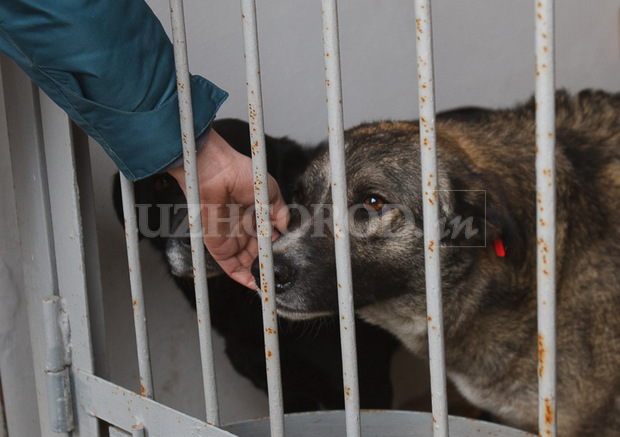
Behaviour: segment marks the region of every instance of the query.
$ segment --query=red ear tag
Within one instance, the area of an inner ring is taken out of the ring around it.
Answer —
[[[495,250],[498,257],[504,257],[505,255],[505,250],[501,238],[498,238],[494,240],[494,242]]]

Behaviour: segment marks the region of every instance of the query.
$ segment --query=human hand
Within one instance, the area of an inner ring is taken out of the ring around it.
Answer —
[[[254,185],[251,159],[234,150],[213,128],[207,137],[206,143],[196,155],[198,172],[204,241],[207,249],[213,258],[232,279],[249,288],[257,289],[254,278],[250,271],[252,263],[258,254],[258,246],[254,214]],[[269,174],[268,183],[271,223],[275,227],[274,238],[278,235],[277,230],[285,230],[288,222],[288,211],[276,182]],[[186,195],[185,172],[183,166],[168,172],[177,180]]]

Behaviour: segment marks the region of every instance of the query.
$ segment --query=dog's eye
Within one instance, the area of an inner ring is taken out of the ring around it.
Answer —
[[[367,209],[375,211],[379,211],[383,209],[385,207],[386,203],[384,199],[379,196],[373,195],[371,195],[366,198],[363,203]]]
[[[167,175],[162,175],[156,179],[155,184],[155,189],[159,191],[164,191],[168,189],[172,186],[172,183],[170,179],[171,177]]]

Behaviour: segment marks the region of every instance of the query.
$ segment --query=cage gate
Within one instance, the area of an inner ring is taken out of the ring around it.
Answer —
[[[72,145],[83,140],[73,129],[66,115],[32,85],[14,65],[2,59],[2,76],[19,85],[7,95],[11,152],[24,261],[24,266],[39,408],[42,426],[46,435],[100,436],[103,423],[111,436],[175,436],[186,435],[219,436],[405,436],[489,435],[520,436],[529,434],[495,424],[448,416],[447,409],[439,255],[429,248],[439,239],[439,228],[430,224],[438,221],[438,204],[429,200],[436,190],[435,101],[430,0],[415,0],[421,145],[422,175],[424,186],[424,231],[432,402],[432,414],[400,411],[360,411],[359,400],[344,158],[344,129],[336,0],[322,0],[323,36],[332,188],[343,364],[345,411],[285,415],[283,411],[275,300],[264,298],[275,294],[269,219],[269,195],[263,180],[267,174],[255,0],[241,0],[251,140],[256,146],[253,156],[254,178],[257,189],[255,200],[261,261],[265,269],[261,286],[266,358],[268,365],[269,418],[222,426],[219,419],[202,234],[193,231],[191,236],[206,413],[206,421],[199,420],[154,401],[139,255],[132,182],[123,179],[122,185],[134,318],[138,350],[141,393],[134,393],[108,381],[104,357],[98,258],[93,218],[92,185],[87,148]],[[553,167],[554,135],[553,0],[536,1],[536,55],[537,147],[537,188],[541,194],[545,223],[554,224],[554,173],[543,171]],[[538,236],[549,243],[545,260],[552,275],[542,274],[543,260],[539,252],[539,339],[546,352],[545,363],[541,363],[539,397],[540,433],[555,436],[555,331],[554,226],[538,227]],[[197,183],[194,136],[182,0],[170,0],[181,123],[183,135],[190,225],[191,230],[202,229]]]

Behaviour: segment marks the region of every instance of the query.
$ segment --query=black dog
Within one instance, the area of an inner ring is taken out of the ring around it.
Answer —
[[[344,402],[338,320],[334,317],[313,325],[280,319],[279,325],[284,407],[285,412],[313,411],[320,409],[342,409]],[[225,338],[226,352],[234,368],[260,389],[267,391],[261,304],[256,292],[242,286],[223,274],[215,262],[207,253],[207,269],[212,326]],[[163,224],[164,230],[180,236],[148,238],[152,244],[165,255],[176,283],[192,305],[195,306],[191,251],[187,237],[186,208],[162,210],[155,205],[185,205],[185,197],[175,180],[167,174],[159,174],[135,183],[136,204],[151,205],[148,209],[139,208],[139,219],[151,230],[160,230]],[[358,320],[357,325],[360,395],[362,408],[382,409],[391,407],[392,389],[389,373],[391,358],[399,343],[387,332]],[[285,201],[289,201],[297,178],[317,152],[317,148],[307,149],[288,139],[267,137],[268,170],[278,183]],[[248,124],[238,120],[224,119],[214,122],[213,127],[225,140],[241,153],[251,156]],[[116,178],[114,192],[115,207],[122,220],[119,183]]]

